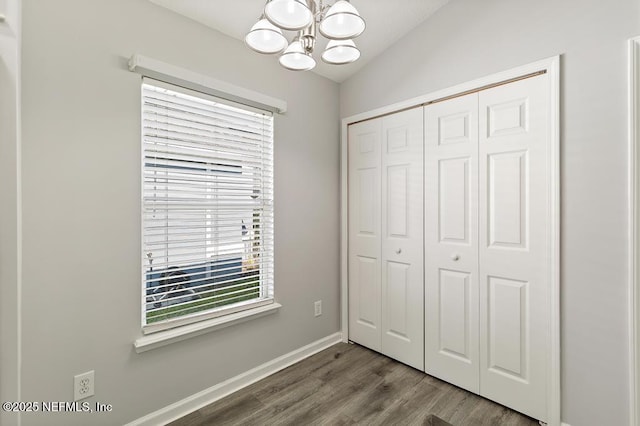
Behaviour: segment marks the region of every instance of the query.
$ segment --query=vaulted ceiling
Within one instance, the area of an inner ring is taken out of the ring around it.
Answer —
[[[318,66],[312,71],[340,83],[348,78],[387,48],[429,17],[450,0],[351,0],[352,4],[357,8],[367,25],[365,32],[354,40],[361,52],[361,58],[354,63],[346,65],[327,65],[319,59],[326,44],[326,39],[319,34],[314,56]],[[154,3],[201,23],[236,39],[243,40],[247,32],[259,17],[265,4],[265,0],[149,0]],[[294,32],[284,32],[290,41],[294,36]],[[332,4],[333,0],[327,0],[325,4]]]

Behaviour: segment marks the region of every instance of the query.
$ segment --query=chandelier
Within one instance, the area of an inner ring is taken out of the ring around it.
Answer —
[[[315,68],[316,60],[312,57],[318,30],[329,41],[321,57],[325,63],[336,65],[348,64],[357,60],[360,56],[360,52],[352,39],[362,34],[365,28],[365,22],[356,9],[348,0],[339,0],[330,6],[324,4],[323,0],[267,0],[263,13],[245,37],[246,44],[256,52],[264,54],[280,54],[279,63],[288,70],[305,71]],[[295,38],[289,43],[282,30],[297,31]]]

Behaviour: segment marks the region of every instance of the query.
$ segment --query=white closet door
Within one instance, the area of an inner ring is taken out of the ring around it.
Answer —
[[[348,174],[348,204],[349,252],[348,256],[349,268],[348,274],[349,310],[349,339],[377,351],[381,350],[381,329],[380,325],[381,313],[381,223],[380,219],[381,207],[381,189],[380,185],[381,167],[381,120],[372,120],[348,126],[348,153],[349,157]]]
[[[382,121],[382,267],[382,319],[382,353],[420,370],[424,370],[423,289],[423,135],[422,108],[416,108],[384,117]]]
[[[483,91],[479,94],[480,128],[479,150],[480,178],[479,216],[480,226],[479,264],[480,268],[480,394],[539,420],[546,420],[546,389],[549,322],[549,261],[550,245],[549,192],[550,166],[548,162],[549,146],[549,104],[546,75],[536,77]]]
[[[424,108],[425,132],[425,290],[426,372],[458,386],[477,393],[479,389],[478,294],[478,224],[477,219],[478,195],[478,93],[430,105]]]

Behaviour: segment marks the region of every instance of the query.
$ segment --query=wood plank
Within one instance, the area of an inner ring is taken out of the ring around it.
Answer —
[[[426,425],[443,426],[484,425],[537,426],[536,421],[500,405],[430,376],[368,349],[355,345],[339,343],[273,375],[173,422],[171,426],[239,425],[246,426],[267,424],[272,425]]]

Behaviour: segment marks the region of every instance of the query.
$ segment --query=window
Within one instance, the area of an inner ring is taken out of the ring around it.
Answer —
[[[273,302],[274,259],[273,251],[273,117],[271,113],[156,81],[144,77],[142,87],[143,199],[142,204],[143,246],[142,260],[143,330],[147,333],[252,308]]]

